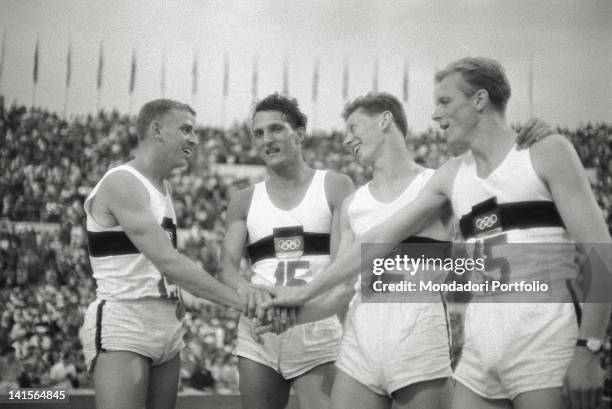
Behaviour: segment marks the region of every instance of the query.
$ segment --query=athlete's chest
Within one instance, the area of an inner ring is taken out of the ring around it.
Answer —
[[[300,186],[292,188],[271,186],[266,186],[268,198],[273,205],[280,210],[289,211],[301,205],[308,191],[309,185],[304,186]]]

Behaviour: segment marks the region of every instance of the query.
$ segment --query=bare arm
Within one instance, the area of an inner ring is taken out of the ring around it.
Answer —
[[[610,248],[611,239],[604,220],[591,189],[583,167],[572,145],[561,134],[546,138],[532,147],[530,152],[536,173],[547,183],[560,214],[567,229],[577,243],[585,245],[587,254],[591,251],[597,252],[607,270],[593,272],[607,277],[599,276],[608,280],[612,263]],[[599,357],[584,348],[578,347],[567,372],[565,381],[573,404],[581,402],[591,402],[582,407],[595,407],[597,397],[603,384],[600,376]],[[591,303],[587,301],[584,305],[582,322],[580,328],[580,338],[595,338],[603,341],[610,314],[610,303]],[[596,242],[599,246],[588,246]]]
[[[299,308],[296,319],[298,324],[320,320],[327,317],[338,313],[347,306],[354,294],[354,289],[355,279],[350,279],[335,287],[305,304]],[[336,223],[339,237],[337,248],[338,254],[342,254],[347,249],[354,240],[354,236],[350,228],[348,217],[348,206],[353,198],[352,194],[342,202],[341,210],[337,212],[339,221]]]
[[[231,200],[227,210],[226,225],[226,232],[223,243],[221,258],[222,270],[220,273],[220,280],[234,289],[239,294],[242,304],[243,310],[248,317],[253,318],[256,314],[259,319],[263,318],[264,312],[260,305],[265,301],[269,301],[270,297],[266,291],[254,287],[241,275],[239,270],[248,234],[246,222],[248,211],[252,198],[253,188],[238,191]]]
[[[547,184],[566,227],[576,242],[587,245],[591,243],[604,243],[608,244],[612,242],[600,209],[593,194],[585,171],[573,147],[564,137],[557,135],[546,138],[532,147],[531,154],[535,169],[538,174]],[[581,327],[581,337],[595,337],[603,339],[607,322],[609,317],[609,304],[585,304],[585,311]],[[607,266],[612,265],[612,256],[609,251],[599,255]],[[588,314],[587,307],[590,311],[593,307],[595,315]]]
[[[516,141],[518,149],[524,149],[529,147],[541,139],[556,133],[555,129],[547,123],[537,118],[530,118],[520,129],[517,136]]]
[[[431,223],[434,218],[438,218],[448,209],[450,194],[456,171],[459,162],[455,159],[443,165],[433,176],[414,201],[399,210],[385,222],[371,229],[363,235],[357,237],[355,242],[339,255],[335,261],[306,286],[298,290],[292,289],[275,289],[276,298],[272,302],[276,305],[300,305],[329,289],[357,275],[361,270],[361,264],[362,260],[370,264],[375,257],[383,257],[390,252],[393,247],[407,236],[413,235],[422,230]],[[361,243],[381,243],[381,245],[361,247]]]
[[[300,308],[296,313],[295,308],[270,308],[276,310],[275,315],[281,317],[280,323],[282,328],[277,325],[262,325],[255,330],[255,334],[261,334],[274,329],[276,333],[282,332],[292,325],[321,320],[339,312],[348,305],[353,293],[352,287],[341,285],[323,294]],[[330,254],[332,261],[338,253],[341,239],[341,215],[344,201],[355,189],[352,181],[345,175],[330,171],[325,176],[325,192],[332,215],[330,230]],[[294,290],[300,287],[290,287],[288,291]]]
[[[141,183],[132,175],[126,172],[117,172],[110,175],[101,186],[94,200],[100,201],[99,205],[107,209],[122,227],[129,238],[138,250],[153,263],[156,268],[168,276],[171,280],[195,295],[217,303],[236,308],[241,308],[238,296],[233,290],[218,281],[188,258],[180,254],[177,250],[173,248],[167,236],[156,221],[149,207],[149,194]]]
[[[219,276],[220,280],[235,289],[249,283],[242,276],[239,271],[241,261],[248,234],[246,223],[246,217],[252,194],[252,189],[238,191],[235,196],[230,200],[226,215],[226,233],[224,237],[221,258],[222,270]]]
[[[330,254],[332,261],[336,258],[341,248],[342,232],[342,214],[345,204],[348,206],[346,199],[354,193],[355,187],[351,179],[345,175],[332,172],[328,173],[325,183],[325,188],[332,213],[332,221],[330,239]]]

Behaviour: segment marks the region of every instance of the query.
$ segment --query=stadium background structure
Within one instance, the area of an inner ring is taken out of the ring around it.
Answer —
[[[42,387],[62,385],[74,388],[91,388],[91,380],[84,368],[78,336],[84,310],[95,296],[86,249],[82,201],[106,169],[128,160],[136,145],[135,118],[112,111],[65,119],[61,115],[41,109],[14,105],[6,108],[0,96],[0,306],[0,364],[2,377],[10,364],[22,367],[16,381],[23,386]],[[224,213],[231,193],[248,184],[250,175],[261,174],[260,162],[250,144],[248,124],[237,123],[227,128],[198,128],[201,140],[197,154],[188,171],[174,176],[173,181],[181,249],[213,274],[218,271],[218,250],[224,230]],[[237,392],[236,362],[231,353],[236,335],[236,312],[202,302],[191,301],[185,323],[187,347],[182,356],[181,379],[184,391],[201,390],[213,393],[230,394]],[[576,130],[559,129],[574,145],[588,173],[608,227],[612,230],[612,124],[589,124]],[[369,179],[369,170],[354,163],[350,153],[342,150],[342,134],[335,132],[314,132],[305,141],[304,153],[306,160],[316,168],[330,168],[350,175],[358,186]],[[409,135],[406,142],[419,163],[435,169],[451,155],[440,132],[430,129],[422,133]],[[10,362],[11,346],[17,351],[18,363]],[[460,333],[453,351],[456,357],[460,349]]]

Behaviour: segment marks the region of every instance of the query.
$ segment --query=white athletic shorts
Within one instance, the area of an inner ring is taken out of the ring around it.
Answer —
[[[452,376],[450,354],[450,340],[448,323],[443,303],[362,303],[355,298],[350,306],[345,323],[344,332],[336,365],[342,371],[377,394],[387,396],[404,387],[419,382]]]
[[[84,321],[80,334],[85,360],[89,370],[93,371],[96,358],[100,352],[111,351],[127,351],[136,353],[151,359],[152,366],[157,366],[173,358],[184,347],[183,338],[184,330],[181,322],[176,316],[176,301],[157,299],[142,299],[126,301],[114,301],[96,300],[88,308],[85,314]]]
[[[575,308],[572,303],[472,303],[467,306],[465,315],[464,342],[461,356],[454,375],[457,380],[482,397],[493,399],[514,399],[519,393],[548,388],[562,387],[564,375],[573,356],[576,340],[578,336],[578,327]]]
[[[254,321],[244,316],[240,317],[237,345],[234,353],[240,357],[244,357],[274,369],[286,379],[291,379],[301,375],[315,367],[325,363],[335,361],[342,333],[342,328],[336,316],[330,317],[320,321],[298,325],[279,335],[269,333],[263,334],[263,345],[253,339],[251,330]]]

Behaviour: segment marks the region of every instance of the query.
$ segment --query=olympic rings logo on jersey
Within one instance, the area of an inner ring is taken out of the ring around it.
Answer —
[[[280,250],[287,251],[293,251],[302,248],[302,240],[299,238],[290,238],[286,239],[277,239],[277,246],[278,246]]]
[[[475,224],[476,228],[479,230],[483,230],[488,229],[492,227],[498,222],[498,218],[496,214],[492,214],[492,215],[476,219]]]

